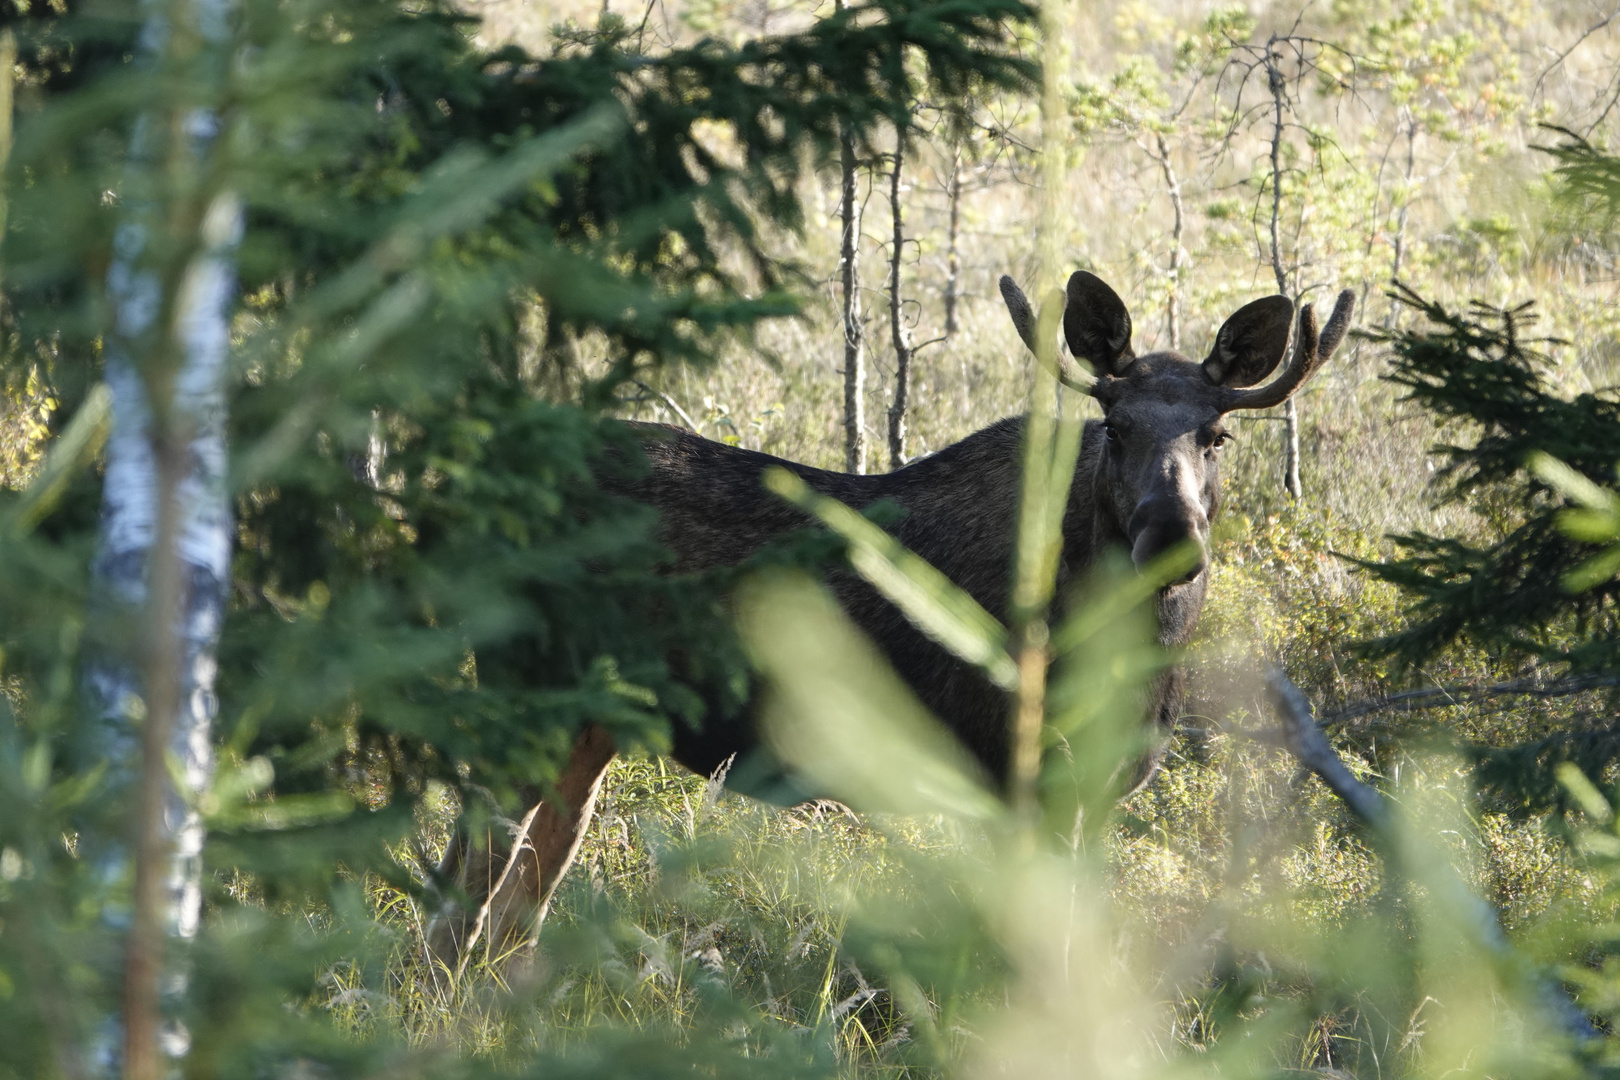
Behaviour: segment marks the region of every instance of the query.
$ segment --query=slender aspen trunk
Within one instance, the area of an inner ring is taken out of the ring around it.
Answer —
[[[17,56],[16,37],[10,29],[0,30],[0,237],[4,236],[8,213],[8,197],[3,185],[4,170],[12,147],[14,74]]]
[[[859,266],[859,241],[861,229],[861,205],[859,200],[857,159],[853,133],[846,126],[841,135],[841,242],[840,255],[844,349],[844,397],[845,471],[852,473],[866,473],[864,335]]]
[[[1183,262],[1184,208],[1179,180],[1170,157],[1169,147],[1162,133],[1155,133],[1159,164],[1165,179],[1173,211],[1172,245],[1168,270],[1169,286],[1166,302],[1166,326],[1169,348],[1178,351],[1180,342],[1179,299],[1180,278]]]
[[[962,158],[960,145],[956,143],[953,147],[951,169],[948,191],[948,224],[946,261],[947,277],[944,295],[944,335],[948,338],[954,335],[959,328],[958,315],[961,270],[959,245],[960,229],[960,211],[962,188]]]
[[[1282,264],[1279,232],[1282,170],[1280,159],[1280,149],[1284,134],[1286,79],[1279,65],[1281,57],[1268,46],[1266,66],[1269,90],[1274,102],[1274,124],[1270,147],[1272,202],[1270,222],[1270,254],[1279,294],[1289,296],[1287,277]],[[1284,488],[1294,500],[1301,499],[1299,417],[1296,400],[1291,396],[1284,404]]]
[[[1406,117],[1405,132],[1407,139],[1407,150],[1402,201],[1397,217],[1390,278],[1392,284],[1399,280],[1406,252],[1406,234],[1412,199],[1411,186],[1415,172],[1415,142],[1417,123],[1415,115],[1408,108]],[[1392,299],[1385,323],[1385,329],[1393,329],[1398,319],[1402,305]]]
[[[903,262],[904,230],[901,197],[903,164],[906,146],[905,131],[897,130],[890,189],[890,202],[893,231],[890,261],[889,303],[892,341],[896,359],[894,398],[888,413],[888,441],[891,469],[898,469],[905,464],[906,415],[910,392],[909,381],[912,350],[911,336],[904,322],[901,274]]]
[[[109,1044],[93,1055],[103,1061],[116,1054],[128,1080],[159,1080],[187,1050],[188,1034],[164,1013],[186,989],[185,971],[165,956],[169,940],[190,940],[198,928],[203,830],[194,799],[211,779],[215,656],[227,587],[232,530],[226,490],[224,381],[235,280],[232,256],[243,226],[240,205],[231,193],[214,188],[217,115],[193,93],[143,117],[137,126],[128,181],[133,196],[116,236],[106,284],[114,321],[105,338],[105,370],[113,421],[107,446],[100,533],[91,573],[98,616],[109,629],[107,646],[87,665],[84,684],[97,717],[101,751],[112,766],[115,783],[134,803],[129,842],[107,844],[95,853],[110,884],[135,873],[131,911],[108,916],[128,926],[119,1050]],[[166,76],[193,76],[207,52],[223,49],[232,6],[222,0],[198,0],[157,11],[145,37],[161,50],[152,62]]]

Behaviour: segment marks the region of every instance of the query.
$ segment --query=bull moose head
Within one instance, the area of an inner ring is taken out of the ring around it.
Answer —
[[[1191,539],[1201,554],[1182,581],[1197,579],[1206,568],[1208,532],[1219,505],[1219,459],[1222,446],[1232,438],[1222,419],[1233,411],[1268,408],[1284,402],[1331,357],[1348,330],[1354,306],[1354,292],[1342,291],[1320,335],[1312,304],[1301,306],[1292,354],[1281,375],[1266,385],[1256,386],[1277,368],[1288,351],[1294,304],[1282,295],[1263,298],[1241,307],[1220,328],[1207,357],[1199,363],[1171,350],[1137,356],[1131,347],[1132,319],[1117,293],[1093,273],[1078,270],[1070,277],[1064,297],[1063,334],[1069,357],[1057,352],[1059,381],[1096,399],[1103,408],[1102,440],[1086,440],[1096,456],[1081,473],[1092,480],[1092,504],[1099,530],[1122,538],[1139,568],[1173,546]],[[1011,278],[1003,276],[999,286],[1021,338],[1038,355],[1035,316],[1027,298]],[[1091,373],[1081,370],[1074,357],[1089,364]]]

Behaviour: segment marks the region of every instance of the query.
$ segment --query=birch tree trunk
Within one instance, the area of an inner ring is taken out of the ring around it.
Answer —
[[[841,136],[841,240],[840,255],[844,344],[844,385],[845,471],[858,474],[866,472],[864,334],[858,259],[861,224],[857,161],[853,134],[846,128]]]
[[[91,571],[97,616],[110,621],[109,645],[89,662],[84,679],[101,749],[111,768],[116,797],[134,801],[131,833],[97,852],[109,883],[135,875],[131,909],[108,914],[127,928],[120,1050],[97,1048],[103,1067],[115,1053],[127,1078],[157,1080],[188,1047],[188,1033],[162,1011],[185,991],[184,968],[165,962],[165,946],[195,936],[200,912],[200,860],[204,836],[195,798],[211,779],[216,649],[224,609],[231,548],[231,517],[227,500],[224,381],[235,280],[232,256],[242,230],[242,209],[233,194],[220,188],[215,135],[220,122],[207,90],[222,73],[232,6],[224,0],[179,1],[151,8],[145,34],[154,76],[172,80],[181,93],[138,121],[131,154],[125,217],[117,231],[106,285],[113,319],[105,339],[105,374],[114,422],[107,446],[99,540]]]
[[[952,146],[952,158],[948,189],[947,252],[946,259],[947,278],[944,294],[944,326],[943,333],[946,338],[953,336],[959,329],[958,310],[961,286],[960,233],[960,213],[962,190],[962,154],[960,142]]]
[[[1183,261],[1184,207],[1179,180],[1172,161],[1167,141],[1161,131],[1154,134],[1158,160],[1165,180],[1173,211],[1172,243],[1168,271],[1169,285],[1166,302],[1166,326],[1169,349],[1180,350],[1179,294]]]
[[[909,403],[909,382],[912,342],[910,333],[904,322],[902,276],[904,236],[903,209],[901,199],[903,165],[906,147],[906,136],[903,129],[897,129],[890,189],[892,240],[890,260],[889,302],[892,340],[896,359],[894,396],[888,414],[888,441],[891,469],[899,469],[905,464],[906,414]]]
[[[1415,142],[1418,121],[1410,107],[1405,107],[1404,128],[1407,139],[1405,168],[1403,177],[1402,200],[1396,224],[1390,278],[1391,286],[1399,282],[1406,253],[1408,219],[1413,200],[1412,188],[1415,174]],[[1402,305],[1392,299],[1385,321],[1385,328],[1390,331],[1397,325]]]
[[[1270,147],[1272,202],[1270,225],[1270,254],[1279,294],[1290,297],[1286,275],[1282,262],[1279,236],[1282,169],[1280,155],[1285,126],[1286,78],[1280,67],[1282,58],[1268,42],[1266,61],[1268,88],[1274,102],[1274,121]],[[1284,488],[1295,501],[1301,498],[1299,415],[1295,398],[1291,396],[1284,404]]]

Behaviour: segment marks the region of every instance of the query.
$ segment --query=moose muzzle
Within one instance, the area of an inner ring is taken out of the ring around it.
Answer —
[[[1138,503],[1126,526],[1126,533],[1131,545],[1131,556],[1136,568],[1141,569],[1158,557],[1176,546],[1189,542],[1196,546],[1195,563],[1170,584],[1184,584],[1194,580],[1205,571],[1208,563],[1207,543],[1210,521],[1200,505],[1169,493],[1156,492],[1148,495]]]

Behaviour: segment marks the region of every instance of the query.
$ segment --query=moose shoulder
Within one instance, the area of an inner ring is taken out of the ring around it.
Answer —
[[[1160,642],[1182,644],[1194,631],[1207,584],[1207,539],[1219,506],[1219,460],[1227,413],[1281,404],[1330,357],[1348,329],[1354,294],[1344,291],[1320,336],[1311,306],[1300,309],[1292,359],[1279,377],[1260,387],[1288,351],[1294,304],[1280,295],[1253,301],[1227,319],[1201,363],[1170,351],[1134,355],[1130,314],[1116,293],[1096,276],[1081,270],[1069,279],[1062,327],[1068,352],[1095,373],[1082,375],[1072,360],[1060,361],[1060,378],[1098,400],[1104,416],[1088,422],[1064,520],[1060,578],[1081,576],[1110,546],[1125,549],[1139,567],[1175,545],[1191,542],[1199,554],[1192,567],[1155,597]],[[660,536],[681,572],[737,564],[774,538],[806,524],[802,514],[764,489],[761,474],[770,466],[786,467],[818,491],[859,509],[889,499],[904,512],[893,533],[996,615],[1005,619],[1011,579],[1023,421],[1011,417],[887,475],[851,475],[813,469],[662,426],[640,425],[649,469],[620,490],[660,511]],[[612,746],[598,731],[586,733],[551,801],[560,805],[531,812],[518,845],[534,853],[533,864],[516,875],[473,864],[465,842],[453,843],[441,868],[483,905],[477,921],[442,919],[437,951],[452,956],[473,936],[503,940],[529,932],[572,857]],[[995,777],[1006,775],[1009,702],[986,678],[917,631],[900,612],[853,574],[834,573],[828,582],[849,616],[876,642],[905,681]],[[681,763],[704,774],[755,743],[752,716],[675,732],[674,754]],[[1172,673],[1153,686],[1146,716],[1166,726],[1177,716],[1179,679]],[[1034,350],[1034,313],[1015,283],[1003,277],[1002,290],[1020,337]]]

